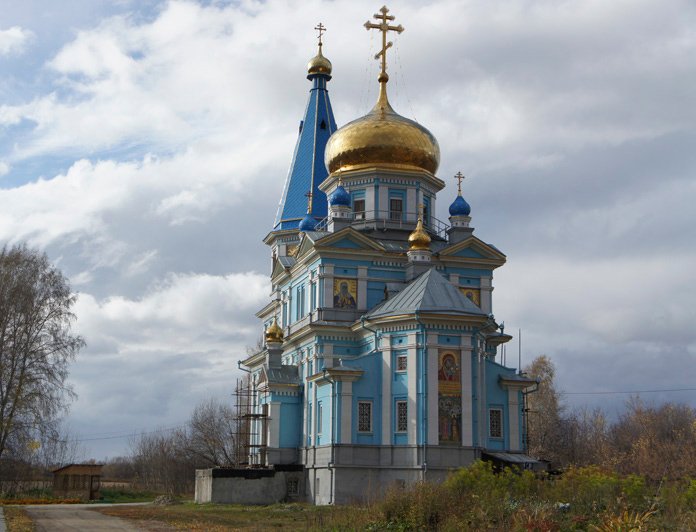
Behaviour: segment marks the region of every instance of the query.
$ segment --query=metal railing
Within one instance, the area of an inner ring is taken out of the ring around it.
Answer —
[[[405,229],[412,230],[416,224],[418,213],[412,212],[407,212],[379,210],[373,210],[371,211],[363,211],[351,212],[347,218],[342,218],[349,220],[351,224],[360,227],[370,227],[380,229]],[[445,239],[447,231],[451,228],[449,224],[431,215],[424,222],[424,228],[429,232]],[[326,231],[330,219],[328,216],[318,222],[315,229],[317,231]]]

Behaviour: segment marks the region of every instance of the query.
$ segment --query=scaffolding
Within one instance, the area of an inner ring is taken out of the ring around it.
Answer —
[[[235,467],[259,468],[266,467],[267,434],[268,422],[268,404],[261,404],[261,397],[250,374],[237,379],[234,396],[236,405],[235,422]]]

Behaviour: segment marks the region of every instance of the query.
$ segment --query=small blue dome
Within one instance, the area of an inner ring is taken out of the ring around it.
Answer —
[[[329,205],[334,206],[350,206],[351,202],[351,199],[349,194],[342,185],[338,185],[338,187],[330,194],[328,199]]]
[[[298,226],[298,230],[305,232],[314,230],[316,226],[316,220],[308,212],[300,222]]]
[[[461,195],[458,195],[454,202],[449,206],[449,212],[451,216],[468,216],[471,211],[471,207]]]

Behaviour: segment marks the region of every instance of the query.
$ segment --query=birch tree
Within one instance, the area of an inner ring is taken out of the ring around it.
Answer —
[[[23,459],[28,448],[35,450],[40,441],[58,437],[58,420],[75,395],[67,381],[69,364],[84,345],[83,339],[71,330],[76,316],[70,311],[76,300],[65,276],[50,263],[46,255],[23,245],[17,245],[0,249],[0,459]]]

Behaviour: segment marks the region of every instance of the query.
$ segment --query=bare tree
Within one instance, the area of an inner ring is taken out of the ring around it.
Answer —
[[[555,376],[555,368],[553,362],[545,354],[535,358],[530,365],[524,368],[524,371],[529,377],[539,379],[539,386],[537,391],[528,395],[528,406],[529,410],[528,421],[529,453],[547,459],[558,465],[562,462],[559,452],[563,436],[562,421],[561,415],[563,410],[560,400],[560,395],[555,388],[554,380]]]
[[[218,401],[213,398],[198,405],[193,412],[188,423],[188,438],[187,451],[196,462],[205,466],[214,466],[233,465],[235,457],[235,416],[232,406]]]
[[[76,300],[67,280],[59,270],[51,265],[46,255],[21,245],[0,250],[0,459],[23,460],[28,450],[33,452],[41,441],[59,440],[59,415],[66,410],[75,394],[66,382],[69,364],[84,345],[83,339],[72,332],[71,327],[75,317],[71,309]]]

